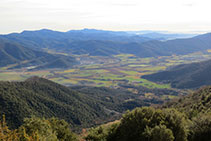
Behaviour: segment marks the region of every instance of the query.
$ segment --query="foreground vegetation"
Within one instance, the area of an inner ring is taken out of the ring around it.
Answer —
[[[211,138],[211,114],[203,114],[199,116],[192,118],[192,120],[188,119],[186,115],[180,112],[175,109],[156,109],[148,107],[141,108],[137,108],[134,110],[123,115],[122,119],[114,124],[104,125],[91,129],[82,137],[73,133],[69,127],[68,123],[63,120],[59,120],[55,118],[48,119],[32,118],[25,119],[24,124],[17,129],[13,130],[9,130],[4,119],[0,124],[0,140],[15,140],[19,141],[27,140],[25,141],[44,140],[50,140],[71,141],[75,141],[83,139],[89,141],[126,141],[130,140],[134,141],[136,140],[149,141],[209,141]]]
[[[175,109],[158,109],[143,107],[145,108],[138,108],[130,112],[126,113],[118,123],[112,124],[108,126],[102,126],[95,128],[91,129],[85,139],[91,141],[97,141],[101,140],[116,141],[140,140],[147,141],[188,141],[207,141],[211,140],[211,114],[202,114],[191,119],[187,118],[185,114],[180,112]]]
[[[175,101],[170,102],[166,104],[161,108],[156,108],[148,107],[138,108],[134,110],[123,115],[122,119],[118,122],[114,124],[106,125],[98,126],[100,127],[90,129],[87,136],[86,135],[86,140],[95,141],[101,140],[116,141],[120,140],[125,141],[129,140],[158,141],[211,141],[211,115],[210,108],[211,87],[205,87],[194,93],[182,98]]]
[[[152,107],[147,107],[137,108],[131,111],[126,112],[119,121],[99,126],[95,128],[91,128],[86,132],[79,135],[74,134],[70,129],[68,124],[64,120],[60,120],[55,118],[46,119],[33,117],[25,119],[23,124],[17,129],[13,130],[9,130],[5,122],[4,117],[0,125],[0,140],[5,140],[9,139],[14,140],[59,140],[75,141],[83,139],[89,141],[126,141],[130,140],[157,141],[211,141],[211,115],[210,108],[211,86],[209,87],[205,87],[194,93],[176,100],[170,102],[165,104],[161,107],[154,108]]]
[[[24,124],[22,125],[17,129],[13,130],[9,130],[9,129],[5,121],[5,120],[4,116],[3,119],[1,123],[0,124],[0,140],[3,141],[40,141],[54,141],[58,140],[63,141],[76,141],[77,139],[77,135],[70,131],[69,124],[63,120],[55,119],[57,118],[43,119],[38,118],[32,117],[34,118],[28,118],[24,120]]]

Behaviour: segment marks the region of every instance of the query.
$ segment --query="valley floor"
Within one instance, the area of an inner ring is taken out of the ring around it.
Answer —
[[[33,71],[33,68],[26,68],[14,70],[10,70],[10,67],[14,67],[15,64],[6,67],[0,68],[0,80],[5,81],[22,81],[32,76],[37,76],[42,77],[67,86],[90,86],[118,88],[123,88],[137,94],[140,91],[136,87],[144,87],[150,89],[165,89],[176,90],[171,88],[170,84],[160,84],[149,81],[140,77],[143,75],[150,74],[164,70],[169,67],[180,64],[196,62],[207,60],[211,58],[211,52],[207,51],[206,53],[198,52],[186,55],[182,55],[178,56],[174,55],[170,56],[166,56],[146,58],[139,58],[133,55],[129,54],[124,54],[116,55],[111,57],[89,56],[87,55],[75,56],[80,63],[80,65],[76,65],[70,69],[59,69],[39,70]],[[156,98],[156,96],[153,92],[149,92],[144,94],[144,98]],[[163,95],[158,98],[165,100],[175,98],[175,95]]]

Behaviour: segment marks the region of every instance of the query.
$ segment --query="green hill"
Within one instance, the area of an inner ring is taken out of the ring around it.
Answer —
[[[132,109],[138,106],[147,105],[140,100],[136,100],[131,104],[127,99],[135,99],[135,95],[124,91],[119,90],[114,90],[107,88],[86,88],[87,92],[82,92],[66,87],[45,79],[36,77],[31,78],[23,82],[0,82],[0,115],[5,114],[7,118],[8,122],[11,127],[17,127],[22,124],[24,118],[29,117],[33,115],[37,117],[44,117],[48,118],[52,117],[56,117],[60,119],[64,119],[68,122],[75,128],[82,127],[86,127],[104,122],[104,121],[109,120],[115,116],[119,116],[121,112],[123,112],[128,109]]]
[[[142,77],[151,81],[167,83],[171,83],[171,86],[177,88],[198,88],[204,85],[211,85],[211,80],[209,76],[211,76],[211,60],[207,60],[209,61],[205,61],[197,63],[186,64],[175,66],[165,71],[159,72],[154,74],[142,76]]]
[[[54,55],[39,51],[36,51],[32,49],[25,47],[15,42],[6,40],[7,39],[0,39],[0,67],[4,67],[10,65],[15,65],[11,67],[10,68],[10,69],[15,68],[32,67],[37,69],[41,67],[42,69],[51,68],[66,68],[71,67],[75,64],[77,63],[75,59],[75,58],[69,56],[55,55]],[[54,63],[57,61],[59,63]]]

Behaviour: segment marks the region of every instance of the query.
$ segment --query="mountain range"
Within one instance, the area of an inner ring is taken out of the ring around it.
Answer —
[[[139,57],[145,57],[168,56],[174,54],[180,55],[182,54],[186,54],[198,51],[205,51],[211,48],[210,44],[211,40],[211,34],[206,34],[197,36],[192,38],[184,39],[179,39],[164,41],[160,41],[153,38],[150,38],[139,35],[134,34],[130,34],[126,32],[122,32],[106,31],[86,29],[82,30],[74,30],[66,32],[61,32],[44,29],[43,30],[33,31],[24,31],[21,33],[16,33],[5,35],[1,35],[0,38],[6,39],[15,42],[17,42],[23,46],[30,47],[28,48],[41,50],[43,49],[47,49],[71,53],[72,54],[87,54],[95,56],[109,56],[117,54],[126,53],[134,54]]]
[[[181,38],[179,39],[186,38],[191,38],[198,35],[199,34],[192,34],[176,33],[170,33],[167,31],[154,31],[148,30],[144,30],[142,31],[128,31],[127,33],[131,34],[135,34],[140,36],[147,37],[152,39],[161,40],[169,40],[176,39]]]

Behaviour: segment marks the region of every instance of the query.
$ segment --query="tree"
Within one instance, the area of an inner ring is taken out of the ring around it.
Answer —
[[[190,124],[189,130],[190,130],[189,140],[192,141],[210,141],[211,139],[211,114],[208,114],[204,115],[200,115],[195,118],[192,120],[193,122],[194,123]]]
[[[56,134],[51,127],[50,123],[45,119],[43,117],[43,119],[35,117],[31,117],[33,118],[28,118],[24,119],[24,123],[19,129],[19,133],[21,133],[22,137],[23,138],[25,134],[32,136],[35,133],[37,133],[39,136],[41,140],[57,140],[57,138]]]
[[[5,117],[3,114],[3,119],[0,123],[0,140],[14,140],[18,139],[16,131],[13,131],[9,130],[9,129],[6,123]]]
[[[164,125],[158,125],[153,128],[148,128],[147,126],[144,132],[144,135],[147,136],[148,136],[149,140],[152,141],[174,141],[174,137],[173,132]]]
[[[24,124],[19,128],[19,132],[22,133],[23,136],[25,131],[26,133],[26,134],[31,136],[35,133],[37,133],[38,134],[40,139],[43,140],[50,140],[71,141],[75,141],[77,140],[77,136],[73,133],[71,131],[69,127],[68,123],[63,120],[60,120],[56,118],[45,119],[43,118],[31,117],[33,118],[27,118],[24,120]]]
[[[121,120],[120,124],[117,128],[115,133],[113,136],[112,141],[116,141],[121,140],[121,141],[136,140],[148,141],[156,138],[157,140],[158,141],[162,141],[165,137],[166,135],[166,141],[187,141],[187,133],[185,116],[179,112],[174,109],[163,109],[163,110],[151,108],[152,107],[144,107],[142,108],[137,108],[134,110],[125,114]]]
[[[119,123],[119,122],[115,123],[114,123],[110,125],[106,125],[100,126],[96,128],[91,128],[88,133],[88,135],[84,138],[88,141],[110,141],[110,140],[112,141],[115,135],[117,127],[118,127]]]
[[[64,120],[60,120],[56,118],[52,117],[54,118],[51,118],[48,120],[50,123],[52,129],[56,134],[58,140],[63,141],[73,141],[77,140],[77,136],[72,132],[71,131],[68,123]]]
[[[27,133],[26,135],[25,128],[22,128],[22,132],[18,132],[15,128],[15,130],[10,130],[7,125],[6,123],[5,116],[3,116],[3,120],[0,123],[0,140],[3,141],[14,141],[12,140],[17,141],[38,141],[40,139],[38,135],[39,134],[33,133],[32,134],[30,137]]]

